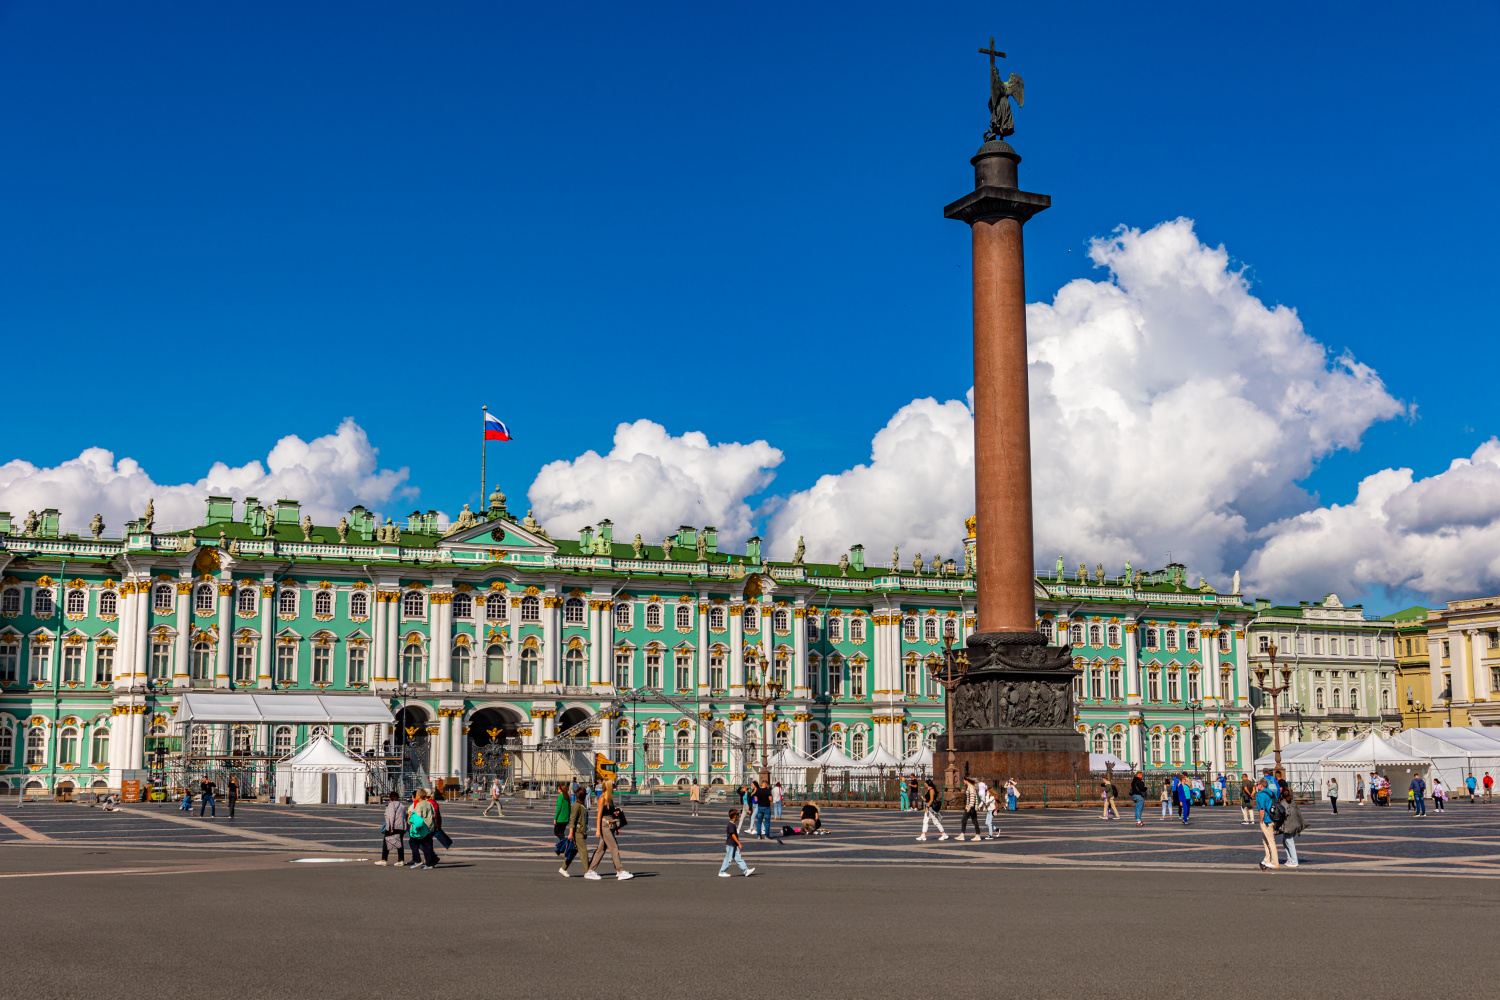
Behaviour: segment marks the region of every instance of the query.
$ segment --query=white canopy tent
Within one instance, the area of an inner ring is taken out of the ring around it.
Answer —
[[[901,764],[903,772],[910,774],[923,772],[932,773],[934,756],[932,749],[924,745],[919,750],[903,759]]]
[[[188,693],[182,696],[177,718],[179,722],[220,723],[361,724],[392,723],[395,719],[383,699],[372,695],[334,695],[247,693],[218,694]]]
[[[1450,794],[1466,793],[1465,779],[1472,774],[1482,786],[1482,777],[1486,772],[1500,779],[1500,728],[1481,727],[1442,727],[1409,729],[1392,738],[1392,742],[1418,756],[1432,760],[1432,776],[1440,778]]]
[[[279,763],[276,770],[276,792],[278,799],[290,796],[292,803],[358,803],[364,799],[367,770],[364,764],[341,751],[326,737],[320,736],[290,758]]]
[[[858,762],[847,754],[837,745],[837,744],[831,743],[814,757],[814,766],[819,766],[826,770],[846,770],[855,768],[859,766]]]
[[[877,770],[884,768],[899,768],[902,764],[902,760],[882,745],[877,745],[873,751],[857,761],[857,765],[860,769]]]
[[[1378,773],[1390,782],[1393,802],[1402,799],[1412,778],[1420,774],[1425,776],[1433,766],[1430,758],[1411,753],[1397,743],[1371,733],[1357,740],[1331,740],[1289,744],[1282,748],[1282,764],[1287,778],[1295,784],[1313,784],[1317,797],[1326,798],[1329,779],[1337,782],[1341,799],[1354,800],[1356,788],[1367,789],[1370,772]],[[1257,774],[1274,766],[1274,753],[1255,759]]]
[[[1317,783],[1320,771],[1319,763],[1323,756],[1342,745],[1347,745],[1350,741],[1330,740],[1289,743],[1281,748],[1282,764],[1285,775],[1295,784]],[[1275,753],[1267,753],[1254,761],[1254,771],[1252,778],[1258,777],[1266,771],[1275,767]]]
[[[1107,766],[1112,765],[1114,772],[1127,774],[1132,772],[1132,768],[1129,763],[1111,753],[1099,753],[1089,752],[1089,767],[1091,772],[1106,772]]]

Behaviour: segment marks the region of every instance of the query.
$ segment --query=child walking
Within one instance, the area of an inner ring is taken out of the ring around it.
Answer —
[[[746,877],[753,875],[755,869],[748,867],[742,856],[741,849],[741,843],[738,836],[738,821],[741,814],[739,810],[733,809],[728,812],[729,823],[726,828],[726,847],[725,856],[718,875],[722,877],[730,877],[729,866],[733,863],[737,864]]]

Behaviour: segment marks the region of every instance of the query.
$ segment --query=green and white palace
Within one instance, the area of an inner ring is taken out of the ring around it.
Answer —
[[[412,513],[402,526],[357,506],[335,526],[314,526],[295,502],[209,497],[203,525],[189,530],[155,531],[152,510],[110,539],[97,516],[85,535],[64,533],[56,510],[0,517],[0,777],[5,791],[113,787],[162,743],[190,754],[283,757],[323,732],[355,754],[405,743],[406,733],[422,733],[429,777],[469,777],[476,746],[500,741],[531,748],[563,733],[618,761],[620,775],[642,784],[737,781],[766,738],[812,755],[834,743],[857,760],[880,748],[904,758],[934,744],[943,727],[942,689],[928,675],[949,641],[961,645],[974,626],[974,580],[952,559],[898,568],[870,565],[856,545],[836,564],[768,560],[754,537],[740,554],[720,551],[715,528],[683,527],[660,546],[620,542],[608,520],[582,529],[576,539],[553,539],[529,516],[516,520],[497,491],[486,511],[440,525],[437,513]],[[1037,579],[1038,628],[1075,652],[1078,725],[1092,749],[1158,769],[1234,770],[1252,751],[1246,628],[1253,614],[1240,596],[1184,587],[1181,565],[1152,574],[1045,574]],[[275,717],[275,699],[298,694],[384,699],[396,724],[318,726]],[[249,691],[271,709],[260,723],[210,726],[173,721],[187,694]],[[973,533],[954,544],[972,566]]]

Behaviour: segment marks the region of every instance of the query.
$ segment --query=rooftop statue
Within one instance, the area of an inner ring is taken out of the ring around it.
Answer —
[[[892,570],[899,570],[899,547],[893,547],[891,566]]]
[[[634,537],[632,544],[633,558],[640,559],[644,558],[645,552],[645,548],[641,534],[637,533]]]
[[[99,539],[102,535],[105,525],[104,521],[101,514],[96,513],[91,520],[90,525],[90,530],[94,539]]]
[[[707,538],[706,531],[700,530],[696,536],[696,555],[698,561],[706,561],[707,557]]]
[[[469,505],[464,504],[462,510],[445,533],[445,537],[464,530],[474,527],[478,524],[478,517],[470,510]]]
[[[804,557],[806,549],[805,543],[803,537],[799,536],[798,542],[793,560],[793,565],[799,565],[803,564]]]
[[[1237,569],[1233,575],[1233,586],[1232,593],[1236,595],[1241,593],[1240,573]]]
[[[349,527],[347,517],[341,517],[336,528],[337,536],[340,544],[346,544]]]
[[[149,498],[148,503],[140,523],[140,531],[148,533],[152,532],[154,525],[154,498]]]
[[[24,534],[27,536],[35,536],[39,528],[40,521],[35,510],[29,510],[23,521]]]
[[[1063,581],[1065,570],[1063,557],[1059,556],[1056,563],[1056,578],[1058,582]]]
[[[299,525],[301,530],[304,542],[312,542],[312,535],[313,523],[310,515],[304,515]]]
[[[1014,133],[1010,101],[1013,97],[1018,106],[1024,106],[1024,87],[1022,79],[1017,73],[1011,73],[1008,80],[1002,80],[995,62],[996,57],[1005,58],[1006,54],[994,49],[994,38],[990,37],[990,48],[982,48],[977,51],[989,56],[991,89],[989,103],[991,118],[989,127],[984,134],[984,140],[1001,139]]]

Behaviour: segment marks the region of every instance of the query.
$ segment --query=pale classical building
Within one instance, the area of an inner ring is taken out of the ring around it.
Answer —
[[[1428,726],[1500,725],[1500,596],[1449,601],[1443,609],[1427,612],[1427,653],[1432,709],[1426,713]]]

